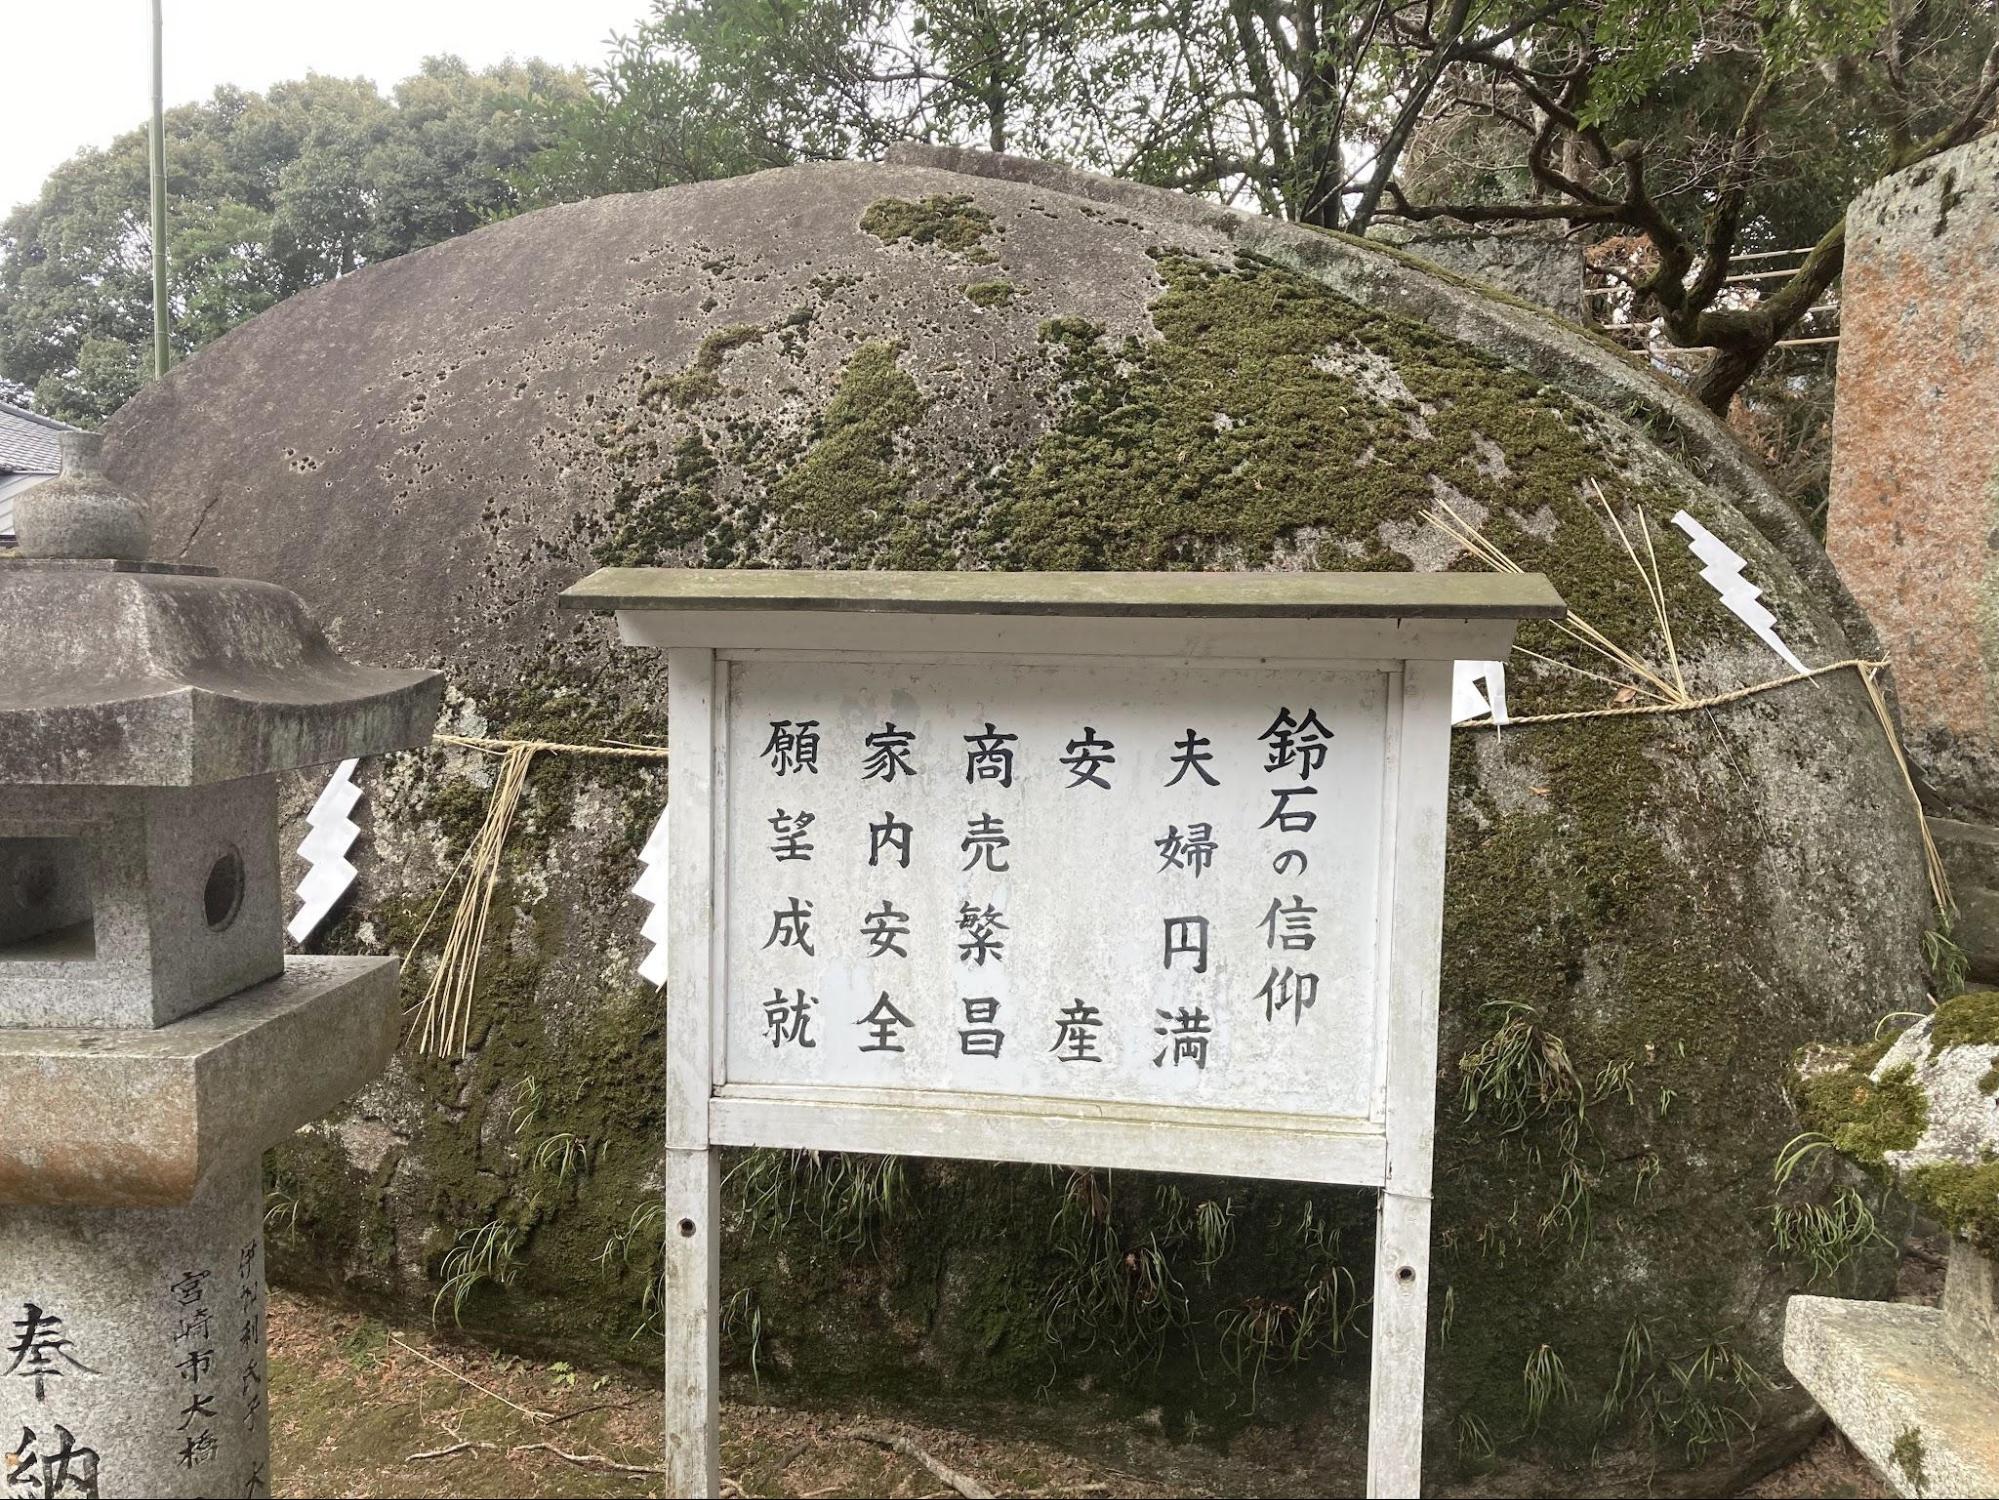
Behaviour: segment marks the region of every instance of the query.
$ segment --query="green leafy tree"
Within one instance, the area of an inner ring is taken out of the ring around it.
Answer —
[[[312,75],[257,93],[223,87],[209,101],[172,110],[166,118],[171,322],[176,356],[189,354],[244,320],[300,290],[519,211],[523,199],[511,175],[551,143],[550,109],[586,97],[583,74],[534,62],[473,72],[455,57],[434,58],[385,98],[368,81]],[[0,384],[31,395],[38,410],[68,420],[95,424],[133,394],[148,373],[152,322],[146,138],[143,128],[73,157],[51,174],[37,199],[0,220]]]
[[[538,201],[715,176],[796,160],[877,155],[904,138],[1018,151],[1214,196],[1322,227],[1369,233],[1382,220],[1541,221],[1644,242],[1643,263],[1625,269],[1635,299],[1675,342],[1716,351],[1692,378],[1699,399],[1721,411],[1840,273],[1844,206],[1862,186],[1973,135],[1990,121],[1999,80],[1991,0],[1253,0],[1171,0],[1141,7],[1108,0],[656,0],[650,18],[627,39],[521,182]],[[1816,244],[1797,275],[1754,296],[1730,278],[1740,252]]]
[[[1323,227],[1341,227],[1356,205],[1369,214],[1453,57],[1508,45],[1553,14],[1556,3],[1455,0],[1441,13],[1431,0],[1173,0],[1141,6],[1110,0],[656,0],[650,17],[595,75],[592,100],[564,111],[564,138],[527,175],[544,199],[680,181],[796,160],[877,156],[898,140],[912,139],[1047,156],[1156,184],[1187,188]]]
[[[1828,291],[1844,266],[1844,207],[1862,186],[1971,139],[1990,125],[1999,99],[1999,51],[1992,0],[1853,0],[1810,7],[1784,0],[1580,0],[1527,31],[1514,45],[1451,55],[1435,118],[1481,139],[1510,141],[1512,168],[1468,181],[1429,162],[1384,185],[1385,211],[1409,220],[1452,218],[1468,223],[1541,221],[1643,237],[1646,253],[1619,276],[1675,344],[1715,351],[1691,378],[1698,399],[1723,413],[1776,345]],[[1730,278],[1742,252],[1812,245],[1796,273],[1755,295]]]

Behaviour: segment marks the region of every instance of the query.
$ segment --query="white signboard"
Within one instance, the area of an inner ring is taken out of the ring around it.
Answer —
[[[1389,679],[1384,673],[1214,668],[1126,662],[1061,665],[751,662],[730,673],[727,770],[726,1082],[753,1084],[893,1088],[1148,1103],[1364,1119],[1379,1112],[1378,953]]]
[[[571,607],[616,609],[626,641],[667,651],[669,676],[667,1321],[668,1489],[716,1493],[719,1145],[755,1145],[1030,1161],[1353,1184],[1379,1191],[1368,1484],[1371,1494],[1416,1494],[1420,1455],[1444,817],[1453,660],[1501,660],[1518,619],[1561,613],[1544,579],[1443,575],[934,575],[606,570],[564,595]]]

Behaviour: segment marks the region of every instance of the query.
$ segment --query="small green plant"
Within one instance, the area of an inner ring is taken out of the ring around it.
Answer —
[[[1628,1106],[1636,1108],[1636,1092],[1632,1079],[1635,1063],[1630,1059],[1618,1059],[1604,1064],[1599,1070],[1591,1089],[1590,1103],[1602,1102],[1615,1094],[1623,1094]]]
[[[501,1288],[510,1285],[519,1273],[518,1255],[527,1233],[519,1227],[496,1220],[461,1233],[454,1247],[446,1253],[440,1265],[441,1284],[433,1300],[433,1322],[444,1300],[449,1297],[454,1324],[460,1322],[464,1303],[480,1284],[489,1282]]]
[[[1793,1137],[1782,1149],[1773,1165],[1773,1180],[1780,1189],[1788,1185],[1794,1176],[1820,1153],[1830,1148],[1833,1143],[1829,1137],[1819,1132],[1804,1132]]]
[[[588,1164],[591,1148],[587,1141],[567,1131],[550,1134],[543,1138],[532,1155],[535,1166],[541,1170],[553,1172],[558,1185],[567,1183],[572,1176],[580,1175]]]
[[[613,1230],[596,1256],[597,1264],[608,1272],[617,1267],[641,1266],[644,1273],[640,1294],[640,1319],[626,1340],[634,1343],[651,1333],[663,1332],[661,1295],[664,1275],[664,1253],[662,1241],[663,1204],[655,1198],[632,1208],[624,1225]]]
[[[1538,1222],[1539,1233],[1543,1239],[1556,1228],[1563,1228],[1570,1243],[1581,1241],[1586,1249],[1593,1231],[1595,1178],[1576,1157],[1571,1156],[1564,1159],[1554,1200]]]
[[[857,1249],[871,1247],[896,1216],[907,1196],[905,1168],[902,1158],[792,1150],[759,1149],[748,1152],[726,1179],[736,1195],[739,1214],[747,1235],[785,1230],[801,1215],[825,1240]]]
[[[1603,1423],[1606,1428],[1627,1410],[1633,1401],[1642,1391],[1646,1368],[1651,1356],[1651,1333],[1642,1319],[1634,1319],[1628,1327],[1623,1341],[1618,1365],[1611,1387],[1604,1397],[1601,1414]]]
[[[1496,1031],[1459,1057],[1460,1104],[1467,1118],[1489,1113],[1504,1133],[1515,1133],[1559,1107],[1579,1115],[1584,1105],[1584,1088],[1562,1040],[1536,1024],[1537,1011],[1521,1002],[1501,1001],[1486,1005],[1504,1017]]]
[[[1442,1303],[1439,1331],[1439,1344],[1448,1343],[1454,1323],[1456,1307],[1455,1284],[1446,1287]]]
[[[1923,934],[1923,950],[1925,963],[1933,979],[1936,999],[1940,1001],[1952,998],[1963,991],[1968,973],[1968,957],[1965,951],[1954,939],[1955,917],[1951,910],[1943,908],[1937,915],[1936,924]]]
[[[764,1327],[759,1298],[754,1289],[746,1286],[735,1292],[724,1304],[721,1318],[720,1333],[724,1342],[746,1353],[751,1367],[753,1383],[760,1398],[762,1393],[760,1370],[762,1360]]]
[[[839,1242],[857,1247],[874,1244],[877,1235],[893,1220],[907,1196],[904,1160],[898,1157],[872,1157],[841,1154],[831,1159],[832,1169],[825,1175],[824,1211],[817,1222],[822,1233]]]
[[[630,1265],[634,1246],[648,1247],[651,1259],[658,1258],[664,1208],[660,1200],[654,1199],[642,1203],[631,1211],[625,1225],[612,1231],[596,1258],[599,1265],[608,1268],[614,1260]]]
[[[1328,1219],[1319,1215],[1313,1200],[1307,1198],[1297,1230],[1297,1242],[1302,1251],[1316,1261],[1338,1261],[1340,1257],[1340,1235],[1338,1227]]]
[[[1770,1389],[1770,1382],[1748,1361],[1721,1339],[1711,1339],[1689,1358],[1669,1361],[1663,1377],[1649,1380],[1643,1390],[1647,1425],[1657,1434],[1682,1441],[1689,1463],[1716,1446],[1731,1448],[1734,1440],[1754,1434],[1760,1413],[1759,1391]],[[1749,1410],[1741,1409],[1746,1398]]]
[[[1639,1202],[1641,1195],[1663,1172],[1663,1162],[1657,1154],[1649,1153],[1640,1157],[1635,1168],[1632,1198],[1634,1205]]]
[[[1249,1411],[1256,1410],[1263,1373],[1272,1365],[1296,1366],[1319,1351],[1342,1352],[1364,1306],[1354,1275],[1341,1261],[1339,1229],[1317,1213],[1309,1198],[1296,1232],[1299,1245],[1311,1258],[1311,1267],[1302,1291],[1289,1298],[1253,1297],[1216,1315],[1222,1362],[1234,1376],[1249,1383]]]
[[[1808,1284],[1833,1279],[1844,1265],[1870,1241],[1885,1241],[1872,1210],[1851,1187],[1841,1187],[1829,1204],[1806,1203],[1794,1205],[1772,1204],[1772,1235],[1779,1253],[1805,1256],[1812,1268]]]
[[[1233,1238],[1233,1202],[1226,1199],[1219,1203],[1207,1199],[1196,1206],[1194,1212],[1194,1233],[1198,1249],[1196,1264],[1205,1283],[1211,1283],[1213,1272],[1225,1256]]]
[[[1470,1411],[1459,1414],[1456,1425],[1458,1450],[1461,1458],[1476,1460],[1490,1459],[1496,1455],[1496,1447],[1485,1424]]]
[[[1669,1087],[1661,1087],[1658,1096],[1658,1117],[1662,1120],[1666,1119],[1677,1096],[1676,1091]]]
[[[509,1127],[512,1134],[518,1139],[540,1118],[543,1106],[542,1088],[532,1074],[521,1079],[519,1100],[509,1114]]]
[[[1249,1387],[1249,1411],[1253,1414],[1258,1406],[1261,1375],[1272,1361],[1296,1365],[1308,1355],[1313,1335],[1309,1314],[1292,1303],[1253,1297],[1237,1307],[1226,1309],[1217,1316],[1223,1363],[1238,1380],[1246,1379]]]
[[[1776,1248],[1782,1254],[1804,1256],[1812,1266],[1810,1283],[1833,1279],[1842,1267],[1870,1241],[1884,1240],[1871,1207],[1851,1187],[1841,1187],[1829,1203],[1784,1203],[1781,1198],[1771,1206],[1771,1229]],[[1781,1194],[1805,1168],[1833,1146],[1831,1140],[1819,1132],[1806,1132],[1791,1138],[1773,1164],[1773,1181]]]
[[[278,1173],[265,1195],[264,1223],[268,1232],[275,1237],[288,1240],[299,1238],[304,1205],[296,1184],[286,1175]]]
[[[1168,1335],[1187,1326],[1189,1315],[1186,1293],[1174,1272],[1168,1250],[1174,1243],[1170,1215],[1165,1237],[1156,1231],[1129,1242],[1114,1223],[1109,1177],[1084,1168],[1068,1171],[1051,1226],[1051,1243],[1060,1265],[1041,1298],[1044,1333],[1051,1343],[1090,1349],[1101,1340],[1122,1358],[1161,1358]]]
[[[1568,1405],[1573,1402],[1574,1392],[1559,1354],[1544,1342],[1531,1352],[1523,1366],[1522,1377],[1527,1432],[1532,1433],[1538,1430],[1552,1402]]]

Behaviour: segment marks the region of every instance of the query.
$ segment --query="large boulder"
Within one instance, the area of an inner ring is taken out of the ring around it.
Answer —
[[[1623,647],[1671,672],[1651,593],[1600,503],[1649,522],[1676,660],[1697,697],[1765,681],[1786,669],[1720,602],[1667,518],[1682,508],[1746,558],[1785,639],[1812,665],[1867,654],[1868,641],[1817,547],[1708,415],[1583,331],[1382,248],[1032,163],[918,151],[890,165],[822,165],[545,210],[349,276],[261,315],[137,398],[111,426],[111,472],[151,500],[162,552],[297,589],[349,655],[449,669],[446,730],[565,741],[658,740],[666,695],[658,661],[614,647],[602,622],[555,615],[556,591],[600,563],[939,568],[1477,568],[1425,515],[1444,501]],[[1777,1358],[1784,1298],[1815,1271],[1771,1237],[1770,1170],[1798,1126],[1783,1080],[1798,1045],[1870,1035],[1880,1014],[1919,1003],[1928,889],[1908,792],[1857,673],[1844,671],[1707,709],[1457,733],[1448,890],[1428,1456],[1432,1487],[1524,1492],[1717,1489],[1790,1450],[1812,1421]],[[1353,1487],[1364,1412],[1369,1211],[1361,1193],[748,1153],[732,1177],[727,1279],[731,1367],[777,1392],[914,1401],[1040,1399],[1039,1422],[1118,1413],[1232,1445],[1249,1484],[1311,1492]],[[282,1274],[452,1316],[482,1335],[594,1357],[654,1358],[661,1003],[637,978],[636,853],[668,790],[658,763],[545,754],[534,768],[495,902],[466,1062],[409,1055],[361,1104],[276,1155],[271,1213]],[[491,761],[453,748],[370,767],[359,891],[322,946],[411,949],[417,995],[446,918],[425,922],[482,816]],[[1510,666],[1513,713],[1595,709],[1631,699],[1623,669],[1538,626]],[[1893,1251],[1863,1244],[1838,1269],[1846,1293],[1884,1287]]]

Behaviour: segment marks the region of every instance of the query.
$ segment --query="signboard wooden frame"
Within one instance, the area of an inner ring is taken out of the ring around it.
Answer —
[[[668,1493],[714,1495],[718,1486],[720,1145],[801,1148],[1270,1178],[1371,1188],[1379,1193],[1367,1482],[1369,1495],[1415,1495],[1419,1487],[1452,662],[1504,658],[1519,619],[1561,617],[1563,605],[1538,575],[1380,574],[915,574],[616,569],[596,574],[562,596],[565,607],[615,611],[625,643],[666,652],[670,753],[664,1306]],[[1382,883],[1374,898],[1375,1094],[1364,1118],[897,1088],[731,1083],[727,1066],[728,752],[732,672],[777,658],[867,669],[962,663],[1178,663],[1193,675],[1204,669],[1381,672],[1384,680]]]

